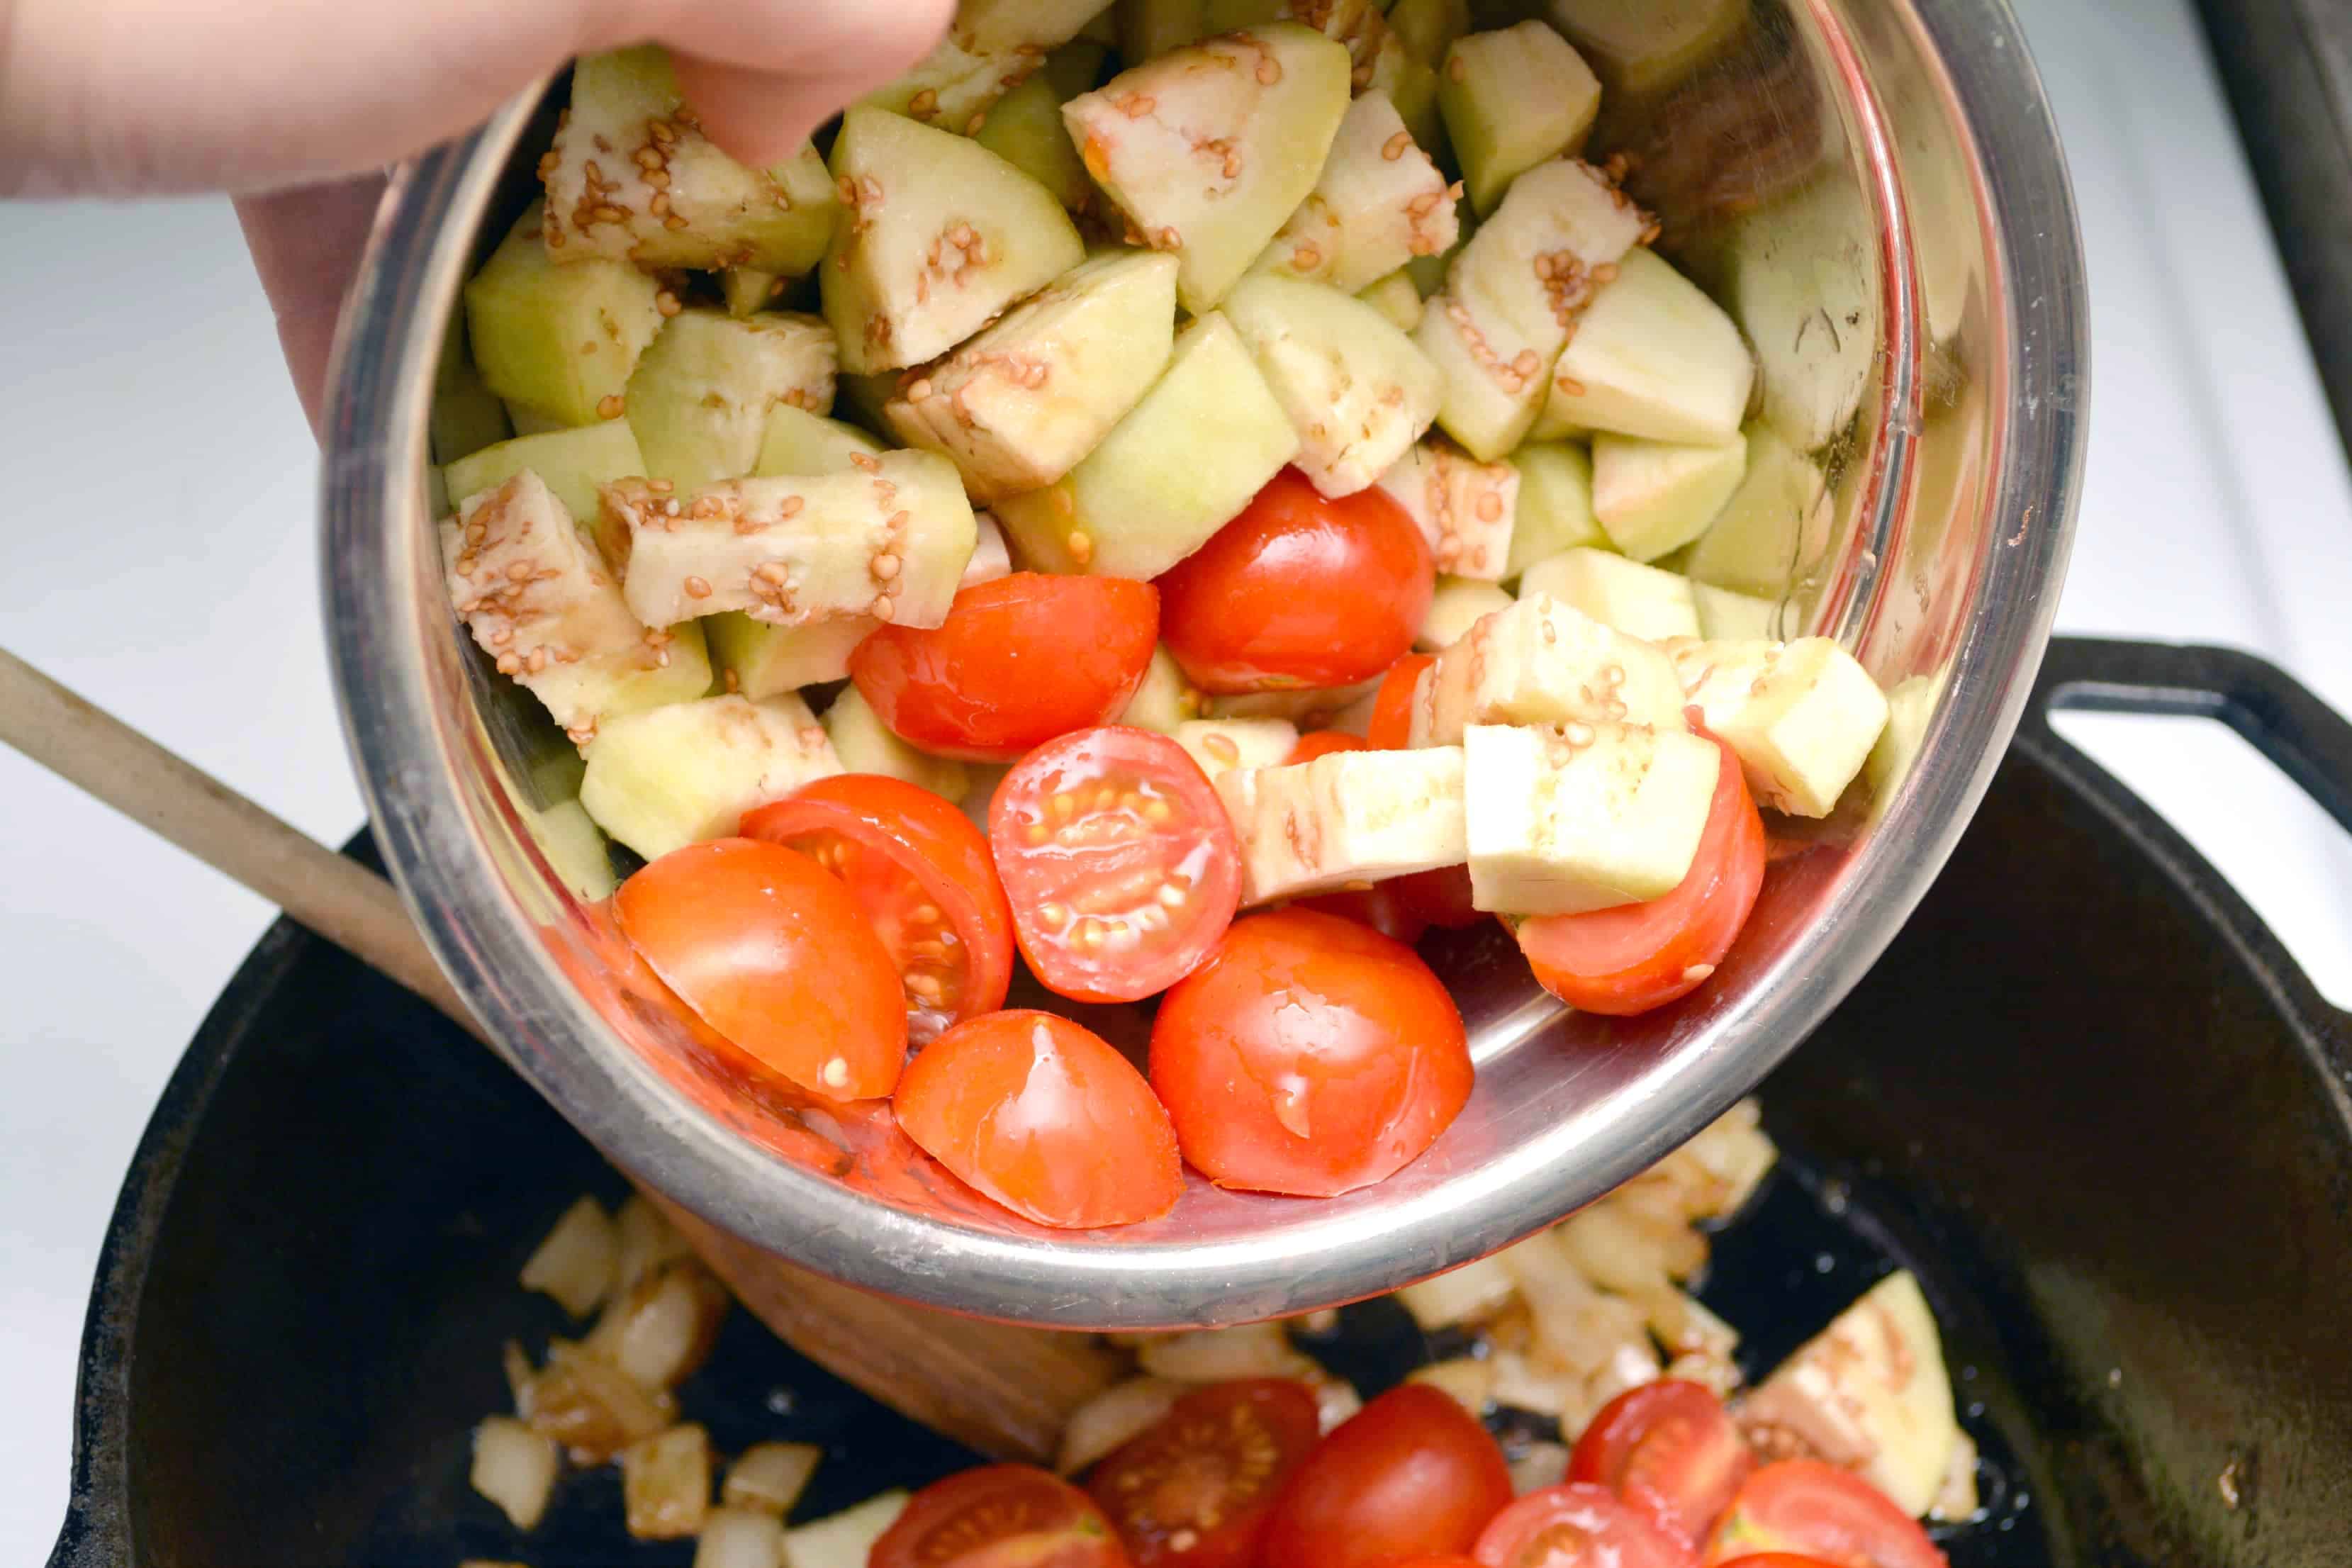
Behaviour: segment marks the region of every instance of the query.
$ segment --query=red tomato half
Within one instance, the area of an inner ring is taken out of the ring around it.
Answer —
[[[1159,632],[1159,595],[1152,585],[1113,578],[1018,573],[960,591],[943,625],[930,630],[887,625],[866,638],[850,657],[850,675],[884,725],[913,745],[945,756],[1005,763],[1054,736],[1108,721],[1123,710],[1146,673]]]
[[[1037,748],[1000,782],[990,813],[990,844],[1010,902],[1021,952],[1042,984],[1059,994],[1087,1002],[1132,1002],[1156,994],[1193,970],[1229,925],[1240,897],[1240,854],[1230,819],[1207,776],[1175,741],[1153,731],[1103,726],[1070,734]]]
[[[881,775],[854,774],[827,777],[745,816],[742,836],[785,845],[806,854],[843,879],[896,962],[902,979],[911,1041],[925,1044],[951,1024],[1003,1006],[1012,972],[1012,916],[984,837],[957,805],[912,784]]]
[[[1513,1503],[1490,1523],[1476,1542],[1475,1556],[1484,1568],[1689,1568],[1691,1555],[1685,1547],[1601,1486],[1572,1482],[1533,1491]]]
[[[1167,1214],[1181,1194],[1182,1176],[1175,1137],[1167,1114],[1134,1067],[1112,1047],[1075,1022],[1041,1011],[992,1013],[952,1027],[919,1052],[905,1069],[893,1101],[898,1121],[909,1138],[973,1188],[1038,1224],[1065,1228],[1089,1228],[1133,1223]]]
[[[1598,1413],[1577,1441],[1566,1479],[1605,1487],[1688,1545],[1701,1542],[1754,1464],[1746,1443],[1714,1393],[1698,1384],[1678,1379],[1661,1379],[1621,1393]]]
[[[1283,689],[1342,687],[1370,679],[1409,650],[1434,591],[1433,565],[1427,542],[1403,509],[1377,487],[1338,500],[1322,497],[1296,469],[1285,469],[1206,544],[1160,577],[1163,635],[1170,651],[1193,685],[1213,694]]]
[[[1457,1555],[1468,1551],[1482,1531],[1513,1497],[1508,1468],[1493,1436],[1450,1395],[1425,1384],[1406,1384],[1383,1394],[1334,1430],[1307,1458],[1283,1489],[1260,1547],[1263,1568],[1369,1568],[1409,1557]]]
[[[1780,1461],[1756,1469],[1740,1487],[1709,1541],[1706,1562],[1714,1566],[1760,1553],[1777,1552],[1814,1558],[1830,1568],[1948,1568],[1948,1560],[1916,1521],[1860,1478],[1817,1460]]]
[[[748,839],[730,839],[688,846],[654,860],[629,878],[614,896],[612,911],[624,934],[661,980],[721,1037],[802,1088],[829,1100],[848,1100],[888,1094],[898,1080],[907,1047],[907,1022],[898,967],[845,885],[807,857],[782,846]]]
[[[922,1489],[875,1542],[866,1559],[869,1568],[1128,1568],[1129,1561],[1104,1518],[1084,1492],[1042,1469],[1018,1465],[998,1465],[962,1471]]]
[[[1187,1160],[1220,1185],[1301,1195],[1333,1196],[1382,1179],[1419,1155],[1449,1125],[1468,1098],[1474,1075],[1461,1016],[1447,991],[1412,949],[1348,920],[1295,907],[1236,921],[1208,963],[1167,993],[1154,1024],[1150,1056],[1152,1085],[1171,1111]]]
[[[1304,1384],[1280,1379],[1255,1379],[1216,1384],[1187,1394],[1177,1401],[1167,1416],[1102,1460],[1088,1479],[1088,1490],[1110,1520],[1139,1568],[1251,1568],[1276,1494],[1320,1436],[1318,1401]]]
[[[1539,984],[1570,1006],[1598,1014],[1630,1016],[1676,1001],[1704,983],[1728,952],[1756,901],[1764,868],[1764,830],[1736,758],[1726,748],[1711,809],[1692,868],[1675,889],[1653,900],[1580,914],[1537,917],[1518,924],[1517,938]]]
[[[1375,695],[1373,710],[1366,730],[1370,746],[1381,750],[1402,750],[1410,745],[1412,710],[1422,673],[1434,662],[1433,655],[1408,654],[1391,666]]]
[[[1721,1568],[1838,1568],[1838,1565],[1818,1558],[1788,1552],[1764,1552],[1739,1557],[1723,1564]]]
[[[1285,760],[1285,765],[1297,765],[1334,752],[1362,751],[1371,749],[1367,739],[1342,731],[1323,730],[1311,731],[1300,736],[1291,753]]]

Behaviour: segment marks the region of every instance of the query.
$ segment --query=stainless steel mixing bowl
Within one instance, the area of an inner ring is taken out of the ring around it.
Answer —
[[[1774,864],[1749,929],[1722,971],[1682,1006],[1624,1023],[1565,1013],[1535,987],[1509,944],[1490,931],[1429,950],[1463,1003],[1480,1076],[1461,1119],[1413,1165],[1378,1187],[1324,1202],[1223,1193],[1197,1181],[1171,1217],[1116,1233],[1050,1234],[991,1210],[916,1157],[881,1111],[829,1110],[751,1080],[632,993],[609,940],[558,879],[542,841],[544,813],[566,786],[551,729],[485,669],[455,626],[438,568],[427,485],[427,424],[445,328],[462,279],[525,200],[551,107],[539,92],[398,172],[345,320],[337,361],[324,489],[326,582],[336,679],[359,770],[387,858],[442,962],[525,1076],[621,1165],[709,1219],[775,1253],[859,1286],[970,1314],[1097,1329],[1244,1321],[1366,1296],[1479,1256],[1565,1214],[1659,1157],[1751,1087],[1824,1016],[1884,949],[1949,853],[2011,734],[2045,641],[2066,554],[2078,477],[2086,321],[2075,215],[2053,122],[2014,16],[1995,0],[1625,0],[1666,46],[1593,50],[1611,89],[1596,147],[1630,153],[1629,187],[1663,219],[1662,247],[1735,311],[1759,353],[1760,416],[1830,476],[1820,507],[1791,494],[1782,623],[1842,637],[1890,689],[1915,679],[1926,716],[1915,757]],[[1139,1037],[1139,1015],[1099,1020],[1111,1037]]]

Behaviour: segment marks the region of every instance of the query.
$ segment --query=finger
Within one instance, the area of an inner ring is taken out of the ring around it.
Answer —
[[[761,168],[782,162],[835,111],[899,76],[924,57],[944,34],[954,11],[953,0],[893,0],[877,6],[867,0],[854,18],[834,5],[811,5],[796,17],[808,46],[795,66],[762,68],[755,52],[710,47],[676,52],[673,58],[681,89],[712,141],[741,161]]]
[[[307,418],[319,434],[330,357],[341,309],[352,283],[386,185],[381,174],[242,198],[235,204],[260,281],[273,309],[282,349]]]
[[[352,174],[390,163],[478,123],[504,100],[572,56],[654,38],[693,61],[730,61],[720,72],[688,64],[688,79],[723,96],[721,144],[767,153],[777,140],[766,126],[808,127],[839,106],[845,87],[885,79],[916,59],[944,31],[952,0],[242,0],[235,5],[191,5],[184,0],[13,0],[13,35],[0,52],[0,195],[34,189],[123,193],[221,188],[248,190]],[[747,71],[773,79],[765,95],[739,79]]]

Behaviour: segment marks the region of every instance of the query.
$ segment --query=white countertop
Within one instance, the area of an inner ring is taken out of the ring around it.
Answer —
[[[8,571],[0,576],[0,642],[320,838],[340,843],[362,820],[326,679],[317,605],[312,447],[278,361],[270,323],[225,204],[0,207],[0,450],[19,478]],[[2078,0],[2032,0],[2022,6],[2067,136],[2089,239],[2095,319],[2092,437],[2079,542],[2059,622],[2064,630],[2233,643],[2269,655],[2352,710],[2352,490],[2254,195],[2184,0],[2143,0],[2127,31]],[[10,1069],[0,1124],[0,1561],[44,1558],[64,1509],[74,1366],[93,1263],[121,1174],[175,1058],[272,911],[12,753],[0,752],[0,1058]],[[2352,845],[2232,739],[2175,721],[2082,718],[2069,728],[2168,813],[2231,874],[2336,997],[2352,1002]]]

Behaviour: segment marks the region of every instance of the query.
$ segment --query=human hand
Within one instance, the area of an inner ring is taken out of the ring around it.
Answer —
[[[953,0],[0,0],[0,195],[146,195],[221,189],[239,197],[237,205],[305,409],[316,420],[333,324],[374,215],[384,166],[478,124],[506,99],[571,57],[651,39],[672,47],[681,87],[715,142],[750,164],[778,163],[840,106],[905,71],[944,33]]]

